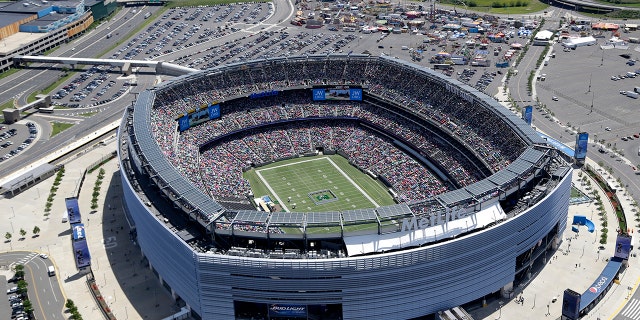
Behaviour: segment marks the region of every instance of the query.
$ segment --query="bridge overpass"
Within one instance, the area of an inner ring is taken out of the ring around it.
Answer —
[[[137,67],[152,68],[155,72],[157,74],[172,76],[179,76],[192,73],[200,70],[160,61],[132,60],[106,59],[83,58],[67,57],[35,56],[15,56],[13,59],[15,63],[19,65],[31,62],[39,63],[62,64],[70,65],[72,69],[77,65],[105,65],[119,67],[123,74],[131,74],[131,67]]]
[[[635,8],[609,5],[589,0],[541,0],[541,2],[546,3],[553,6],[561,6],[572,7],[577,11],[588,11],[604,13],[605,12],[610,12],[618,10],[640,10],[640,8]]]

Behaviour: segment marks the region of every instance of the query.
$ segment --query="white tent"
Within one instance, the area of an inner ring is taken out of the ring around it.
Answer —
[[[548,30],[543,30],[541,31],[540,31],[536,34],[534,39],[539,40],[546,40],[546,41],[550,40],[553,36],[553,32]]]
[[[575,37],[566,39],[563,43],[563,46],[570,48],[575,48],[583,46],[589,46],[594,45],[598,42],[597,41],[594,37],[590,36],[586,37]]]

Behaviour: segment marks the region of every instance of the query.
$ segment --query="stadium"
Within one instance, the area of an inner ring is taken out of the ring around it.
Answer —
[[[132,234],[157,277],[179,303],[187,306],[196,319],[408,319],[428,316],[470,303],[481,304],[500,295],[507,296],[527,279],[533,265],[558,246],[566,226],[571,182],[571,166],[561,153],[539,136],[529,125],[491,98],[469,86],[427,68],[392,58],[357,55],[331,55],[266,59],[226,65],[176,78],[139,93],[135,104],[126,110],[120,127],[118,152],[127,217],[133,228]]]

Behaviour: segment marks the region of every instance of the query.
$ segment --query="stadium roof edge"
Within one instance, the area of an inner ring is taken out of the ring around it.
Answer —
[[[454,79],[449,79],[434,70],[388,57],[377,57],[358,55],[325,55],[321,56],[299,56],[253,60],[246,62],[221,66],[180,76],[144,91],[140,94],[136,102],[134,114],[134,135],[142,134],[139,138],[145,139],[144,147],[149,150],[144,150],[143,154],[159,154],[159,147],[153,139],[148,123],[152,106],[157,92],[171,87],[175,84],[196,79],[217,73],[233,70],[249,64],[254,64],[274,62],[299,61],[322,59],[342,59],[346,58],[384,61],[409,67],[428,74],[434,81],[448,86],[454,85],[456,93],[468,94],[473,101],[487,107],[506,122],[520,138],[528,144],[530,149],[533,145],[547,145],[545,141],[529,126],[522,120],[502,106],[498,102],[475,89]],[[519,176],[516,172],[530,170],[534,163],[523,158],[517,167],[513,166],[511,170],[505,169],[497,172],[476,186],[454,190],[451,195],[443,194],[433,199],[446,206],[450,206],[465,200],[473,200],[480,195],[492,194],[497,190],[504,190],[500,187],[511,182]],[[199,210],[207,218],[200,223],[206,225],[214,222],[227,211],[221,205],[198,189],[199,194],[195,199],[184,198]],[[345,222],[355,221],[378,220],[379,216],[372,209],[367,218],[359,214],[355,217],[346,217],[354,210],[346,210],[341,213]],[[177,171],[163,156],[158,159],[154,157],[152,160],[157,166],[162,167],[169,165],[173,170]],[[197,189],[183,177],[185,184],[192,188]],[[202,196],[207,197],[208,201],[202,201]],[[518,156],[518,160],[522,158],[524,153]]]

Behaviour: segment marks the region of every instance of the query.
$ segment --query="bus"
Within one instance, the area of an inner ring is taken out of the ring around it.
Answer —
[[[452,69],[452,66],[449,64],[434,64],[433,67],[436,70],[440,70],[438,69],[445,70]]]

